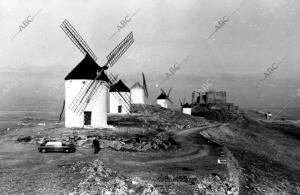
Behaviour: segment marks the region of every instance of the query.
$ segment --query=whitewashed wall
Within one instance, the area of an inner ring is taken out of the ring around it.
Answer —
[[[130,94],[131,92],[131,103],[134,104],[145,104],[145,99],[144,90],[141,88],[132,88]]]
[[[70,109],[70,106],[73,100],[77,95],[84,84],[82,83],[85,82],[89,82],[89,80],[66,80],[65,83],[65,127],[70,128],[80,128],[84,127],[84,114],[79,115],[74,112],[74,111]],[[93,104],[86,107],[85,111],[90,111],[92,112],[91,123],[91,128],[98,128],[107,127],[107,96],[108,90],[102,83],[102,86],[97,90],[100,90],[98,94],[92,98],[96,98]]]
[[[168,108],[168,103],[169,101],[165,99],[157,99],[157,104],[161,106],[161,107]]]
[[[191,115],[191,108],[183,108],[183,113],[186,114]]]
[[[121,113],[125,114],[129,113],[130,109],[130,92],[120,92],[121,95],[127,100],[129,100],[128,104],[124,101],[122,97],[121,98],[118,92],[110,92],[109,95],[109,105],[110,105],[109,109],[109,113],[119,113],[118,110],[118,106],[122,106],[122,111]]]

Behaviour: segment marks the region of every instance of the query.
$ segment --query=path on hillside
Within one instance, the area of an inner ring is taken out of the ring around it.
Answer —
[[[206,145],[198,144],[194,143],[190,143],[190,141],[186,139],[182,139],[179,143],[183,145],[191,145],[195,146],[191,148],[190,149],[185,151],[185,153],[181,153],[181,154],[173,158],[152,160],[145,162],[129,160],[128,161],[124,160],[115,160],[115,162],[119,164],[136,165],[150,165],[157,164],[174,163],[193,160],[199,158],[201,158],[207,156],[214,147]],[[188,138],[188,135],[206,130],[210,128],[213,128],[218,127],[222,124],[214,124],[208,126],[202,127],[198,127],[187,129],[181,131],[175,130],[177,131],[173,130],[171,131],[176,135],[180,135],[180,136]],[[195,153],[195,149],[197,150],[196,155]]]
[[[206,126],[202,127],[188,128],[190,129],[180,130],[182,131],[175,130],[169,131],[172,132],[177,135],[185,135],[185,136],[189,134],[198,132],[206,130],[210,128],[213,128],[221,126],[223,124],[213,124]]]

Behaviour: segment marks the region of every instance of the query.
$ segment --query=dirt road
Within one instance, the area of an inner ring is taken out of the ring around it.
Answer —
[[[188,134],[200,132],[206,130],[210,128],[213,128],[221,126],[221,124],[214,124],[206,126],[202,127],[199,127],[191,128],[179,131],[178,130],[170,131],[177,135],[188,135]]]
[[[116,163],[123,164],[140,166],[145,165],[166,164],[175,163],[194,160],[197,159],[210,155],[214,151],[215,147],[214,145],[210,145],[206,143],[207,144],[200,143],[202,144],[196,143],[200,140],[191,139],[194,141],[190,142],[192,141],[188,138],[191,136],[194,136],[200,132],[207,129],[217,127],[221,125],[217,124],[216,125],[212,125],[204,127],[199,127],[187,129],[180,131],[168,131],[174,133],[177,137],[177,141],[182,145],[185,150],[181,152],[177,152],[175,156],[169,157],[166,159],[161,159],[149,160],[145,162],[138,161],[120,160],[115,160]]]
[[[204,175],[211,172],[220,172],[220,174],[226,173],[226,167],[219,167],[216,163],[217,157],[215,153],[215,146],[200,135],[198,132],[211,127],[189,129],[174,133],[176,141],[182,146],[178,149],[169,151],[137,152],[125,152],[108,149],[101,150],[98,155],[93,155],[93,148],[77,148],[76,153],[38,153],[37,146],[29,143],[18,143],[16,141],[19,136],[30,135],[34,135],[42,133],[54,135],[70,133],[70,129],[57,128],[44,130],[40,127],[34,127],[32,128],[26,128],[11,132],[0,138],[0,191],[4,193],[13,194],[52,194],[60,190],[71,189],[75,187],[80,179],[66,173],[65,170],[61,169],[61,165],[73,163],[77,161],[91,161],[99,158],[104,162],[106,166],[124,175],[132,177],[139,177],[149,181],[155,182],[159,179],[171,174],[179,176],[189,174]],[[46,192],[40,190],[51,190]],[[68,180],[75,180],[71,182]]]

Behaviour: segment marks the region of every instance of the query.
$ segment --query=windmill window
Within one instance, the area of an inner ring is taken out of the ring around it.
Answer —
[[[85,84],[87,82],[83,81],[82,80],[82,84]]]

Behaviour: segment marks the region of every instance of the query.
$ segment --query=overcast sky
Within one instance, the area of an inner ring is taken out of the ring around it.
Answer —
[[[165,88],[173,87],[172,97],[190,97],[193,90],[198,89],[207,77],[216,78],[221,75],[226,77],[214,82],[213,87],[222,90],[227,90],[229,98],[241,105],[248,104],[256,105],[257,97],[247,98],[258,89],[256,81],[263,77],[268,68],[274,63],[279,63],[286,55],[286,58],[272,74],[269,85],[277,87],[271,83],[277,78],[285,79],[291,77],[297,78],[300,74],[299,58],[300,44],[300,0],[150,0],[54,0],[49,1],[41,0],[0,0],[0,71],[1,105],[14,105],[21,104],[25,96],[30,100],[33,96],[42,100],[56,98],[62,101],[63,97],[63,78],[84,58],[82,54],[59,27],[64,19],[68,19],[89,45],[98,57],[98,64],[103,65],[109,53],[129,32],[133,31],[135,42],[116,64],[109,71],[120,74],[120,78],[124,79],[129,87],[136,81],[141,81],[141,71],[145,72],[149,87],[153,88],[163,81],[166,74],[173,65],[187,58],[174,75],[161,86]],[[282,105],[291,99],[286,94],[293,94],[300,80],[289,85],[288,81],[276,88],[267,87],[269,96],[264,99],[269,102],[270,98],[277,98],[275,105]],[[219,20],[234,13],[221,29],[216,32],[211,38],[206,40],[214,31]],[[117,31],[117,27],[126,16],[136,14],[113,38],[109,38]],[[19,34],[20,26],[26,18],[30,18],[39,13]],[[152,95],[150,102],[159,94],[160,90],[156,88]],[[258,79],[247,80],[246,75],[256,75]]]
[[[284,56],[288,56],[288,60],[281,66],[280,76],[300,74],[299,61],[300,39],[300,2],[295,0],[186,0],[182,1],[166,0],[111,0],[105,1],[101,0],[54,0],[50,1],[36,0],[19,1],[15,0],[0,0],[0,7],[0,61],[1,71],[31,70],[26,67],[36,67],[55,70],[59,67],[67,73],[84,57],[59,27],[63,19],[68,19],[91,47],[99,58],[98,65],[104,64],[106,56],[128,32],[134,31],[135,43],[115,66],[112,70],[118,72],[126,74],[143,71],[164,74],[174,63],[179,62],[188,56],[189,60],[181,66],[180,74],[200,74],[204,72],[220,73],[227,72],[250,74],[254,73],[261,74],[274,62],[280,61]],[[224,26],[207,41],[205,40],[215,29],[218,20],[231,13],[237,11]],[[28,16],[32,16],[41,10],[34,20],[11,41],[12,37],[19,31],[19,26]],[[122,19],[139,11],[125,27],[111,39]]]

